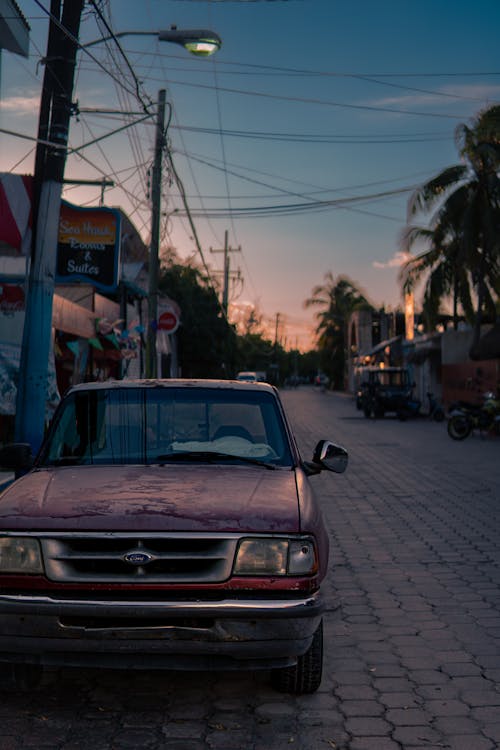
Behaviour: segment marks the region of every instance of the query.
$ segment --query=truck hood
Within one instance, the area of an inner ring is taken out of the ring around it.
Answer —
[[[10,485],[0,497],[0,524],[4,530],[49,531],[175,531],[296,533],[300,531],[300,515],[295,471],[290,469],[267,470],[260,467],[185,464],[162,466],[82,466],[35,470]]]

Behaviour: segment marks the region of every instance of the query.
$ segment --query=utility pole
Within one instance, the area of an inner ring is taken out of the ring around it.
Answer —
[[[30,443],[34,453],[39,449],[44,434],[48,379],[48,367],[52,330],[52,313],[55,278],[60,208],[72,104],[77,42],[84,0],[65,0],[62,8],[62,0],[51,0],[51,14],[39,122],[39,136],[51,145],[37,144],[34,180],[34,210],[36,218],[26,298],[26,305],[16,405],[16,441]]]
[[[232,252],[241,252],[241,246],[234,248],[229,247],[228,242],[228,232],[226,229],[225,234],[224,248],[220,249],[216,249],[210,248],[210,252],[215,253],[222,252],[224,253],[223,288],[223,293],[222,306],[227,318],[228,310],[229,293],[230,271],[230,263],[229,254]]]
[[[276,313],[275,331],[274,348],[276,352],[278,341],[278,334],[280,319],[280,312]]]
[[[159,249],[161,202],[162,168],[162,160],[165,141],[164,126],[166,93],[165,89],[160,89],[158,97],[158,103],[154,161],[152,177],[152,220],[149,262],[148,325],[146,347],[146,378],[157,378],[157,358],[156,341],[158,308],[159,258]]]

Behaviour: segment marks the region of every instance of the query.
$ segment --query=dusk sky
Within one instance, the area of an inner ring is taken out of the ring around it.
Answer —
[[[114,42],[79,51],[74,98],[81,112],[71,123],[69,156],[66,167],[66,178],[115,181],[115,187],[106,190],[105,205],[123,207],[148,243],[152,211],[147,195],[147,171],[153,160],[156,104],[159,90],[165,87],[172,114],[168,135],[176,171],[181,178],[204,259],[216,281],[220,282],[223,256],[210,251],[223,248],[226,230],[231,248],[242,248],[230,255],[231,271],[240,270],[241,281],[232,282],[229,299],[236,306],[254,305],[263,316],[272,338],[278,318],[280,339],[285,346],[305,348],[314,324],[314,311],[304,309],[304,302],[327,272],[349,276],[376,306],[396,307],[401,304],[399,239],[406,222],[406,204],[411,190],[460,158],[453,138],[456,125],[468,122],[484,108],[500,101],[499,0],[420,0],[361,0],[355,3],[326,0],[103,0],[96,2],[113,31],[156,31],[170,27],[214,29],[223,40],[222,50],[209,59],[194,58],[181,48],[148,36],[121,36],[122,55]],[[16,0],[32,29],[29,60],[3,51],[0,90],[0,172],[32,173],[43,67],[40,61],[46,53],[49,0]],[[181,258],[200,258],[179,192],[164,169],[162,245],[174,245]],[[97,24],[94,6],[86,4],[80,38],[82,45],[105,35],[104,23]],[[65,187],[64,199],[80,205],[99,205],[100,188]],[[146,113],[152,116],[136,125],[90,145],[86,145]]]

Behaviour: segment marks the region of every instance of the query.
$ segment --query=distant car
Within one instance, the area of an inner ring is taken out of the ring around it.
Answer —
[[[38,456],[33,461],[27,444],[7,445],[0,452],[0,466],[25,473],[0,494],[0,658],[3,681],[9,669],[11,680],[28,680],[41,664],[180,669],[270,669],[276,689],[299,694],[313,692],[320,685],[322,669],[322,615],[324,607],[321,585],[328,569],[329,538],[308,478],[324,469],[341,473],[347,465],[346,450],[324,439],[317,444],[311,461],[302,460],[277,391],[272,385],[206,380],[151,380],[81,384],[70,389],[61,401]]]
[[[240,381],[249,382],[258,382],[259,380],[257,372],[251,371],[241,371],[236,375],[236,380]]]
[[[329,383],[329,379],[327,375],[323,373],[320,373],[315,376],[314,382],[315,386],[323,388],[327,387]]]
[[[414,385],[410,380],[409,371],[403,367],[383,367],[366,367],[362,372],[360,386],[356,396],[356,406],[363,411],[364,415],[368,418],[373,416],[381,418],[387,413],[392,412],[399,414],[403,413],[411,399]]]

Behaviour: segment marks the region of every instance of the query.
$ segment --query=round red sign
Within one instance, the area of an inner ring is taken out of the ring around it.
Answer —
[[[179,324],[179,320],[177,316],[173,311],[169,310],[161,314],[158,321],[158,329],[165,331],[168,333],[173,333],[176,331]]]

